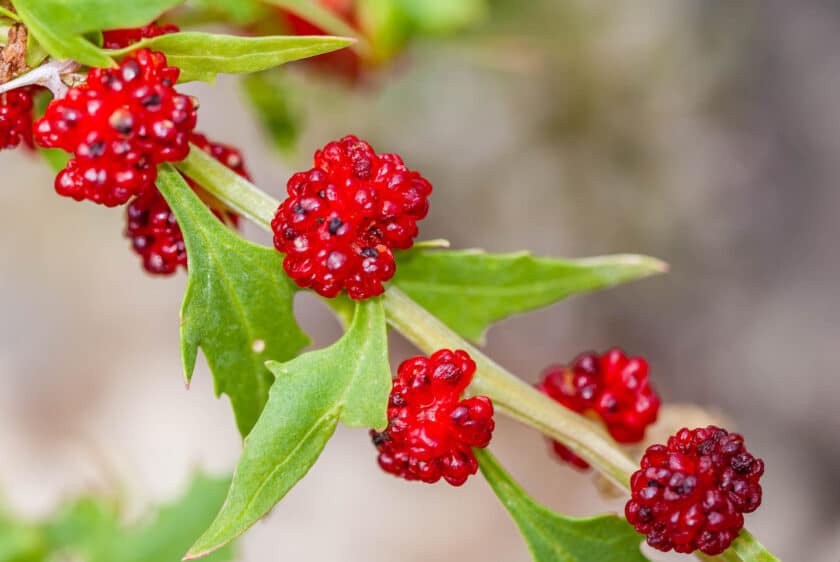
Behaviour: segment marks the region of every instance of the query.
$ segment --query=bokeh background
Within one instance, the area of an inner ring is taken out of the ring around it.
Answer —
[[[295,75],[289,97],[307,116],[296,151],[277,152],[266,139],[232,78],[191,89],[201,97],[200,127],[214,137],[242,147],[257,183],[279,197],[292,170],[305,168],[315,147],[352,131],[382,150],[398,152],[434,182],[435,192],[422,237],[450,239],[454,246],[566,256],[637,252],[669,261],[671,274],[568,302],[502,323],[489,333],[487,351],[529,382],[549,363],[569,360],[580,351],[617,345],[650,359],[654,381],[667,401],[696,403],[728,419],[767,464],[764,506],[746,519],[748,527],[783,560],[840,562],[840,413],[840,344],[840,188],[840,4],[834,1],[558,0],[496,0],[483,22],[456,37],[420,43],[371,84],[349,90],[330,82]],[[63,199],[53,194],[51,172],[36,156],[0,153],[0,238],[0,489],[14,509],[33,516],[49,513],[61,500],[88,489],[123,495],[134,517],[150,504],[176,496],[197,467],[220,475],[233,470],[240,446],[226,399],[215,400],[206,366],[200,366],[189,392],[184,388],[178,351],[178,311],[185,278],[156,279],[145,276],[123,237],[122,212]],[[403,483],[380,472],[365,431],[340,430],[312,471],[272,514],[240,540],[241,562],[276,560],[364,562],[478,561],[523,562],[529,557],[513,525],[484,482],[476,476],[463,489]],[[622,501],[603,499],[585,476],[552,461],[541,436],[502,417],[493,444],[498,457],[533,495],[564,513],[583,515],[622,508]],[[339,336],[338,326],[315,299],[303,297],[297,305],[304,325],[319,347]],[[394,362],[413,352],[404,341],[392,339]],[[267,237],[249,227],[246,234],[267,243]]]

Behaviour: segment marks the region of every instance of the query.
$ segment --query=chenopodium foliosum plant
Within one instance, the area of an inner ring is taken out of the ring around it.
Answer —
[[[639,547],[643,537],[652,548],[735,562],[775,560],[744,528],[744,515],[760,507],[763,461],[750,454],[742,436],[714,426],[681,429],[664,443],[650,446],[636,463],[622,446],[640,443],[661,407],[646,360],[616,349],[586,353],[548,368],[533,388],[490,359],[480,348],[486,328],[505,318],[549,305],[571,295],[598,290],[665,271],[665,264],[646,256],[618,255],[574,260],[447,248],[443,243],[415,243],[434,196],[432,183],[395,153],[381,152],[352,134],[316,149],[311,168],[290,176],[282,203],[252,184],[240,150],[199,133],[200,103],[180,89],[183,82],[214,79],[218,73],[251,74],[322,54],[317,68],[355,77],[395,55],[414,29],[447,27],[410,2],[202,1],[180,6],[181,0],[113,1],[14,0],[0,4],[0,24],[9,33],[0,60],[0,148],[39,147],[56,169],[55,190],[60,196],[126,210],[126,235],[146,272],[167,276],[185,268],[188,278],[181,314],[181,352],[188,381],[201,348],[213,374],[217,393],[227,395],[245,445],[223,505],[185,554],[185,560],[216,554],[269,512],[313,465],[339,424],[370,429],[372,465],[406,480],[459,486],[480,471],[508,510],[537,562],[646,560]],[[579,470],[593,468],[630,493],[624,514],[577,519],[555,513],[528,496],[489,452],[497,413],[506,414],[546,434],[559,458]],[[319,294],[345,325],[344,336],[328,347],[301,353],[310,341],[296,321],[291,301],[304,289]],[[415,344],[423,354],[405,359],[392,377],[386,335],[389,326]],[[182,15],[188,22],[221,18],[241,33],[228,35],[181,30],[177,23]],[[236,230],[245,218],[273,234],[273,249],[244,240]],[[264,110],[272,98],[251,95]],[[268,28],[293,35],[254,34]],[[400,32],[370,24],[386,21]]]

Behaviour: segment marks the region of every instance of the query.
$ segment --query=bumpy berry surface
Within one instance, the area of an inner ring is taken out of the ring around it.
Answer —
[[[127,207],[127,224],[125,233],[132,243],[132,249],[141,257],[143,266],[149,273],[159,275],[171,275],[180,267],[187,268],[187,255],[183,236],[174,214],[157,188],[148,191],[133,199]],[[191,142],[240,175],[250,180],[240,152],[236,149],[227,145],[211,142],[203,134],[195,133],[191,137]],[[238,225],[238,216],[229,211],[213,209],[214,214],[221,220],[229,222],[234,227]],[[186,179],[193,189],[202,191],[199,185],[191,180]]]
[[[179,69],[167,66],[164,54],[141,49],[122,60],[118,68],[108,69],[93,68],[89,73],[85,84],[71,88],[65,97],[51,102],[43,118],[35,123],[35,141],[41,146],[62,149],[75,155],[56,179],[55,185],[57,193],[79,200],[86,199],[109,206],[123,204],[131,197],[152,189],[157,174],[156,165],[165,162],[175,162],[184,159],[189,151],[188,141],[196,122],[196,108],[193,99],[177,92],[173,86],[177,81]]]
[[[631,479],[631,498],[625,506],[626,519],[641,533],[646,535],[648,544],[659,550],[689,553],[698,550],[710,555],[717,555],[724,551],[737,536],[744,523],[743,514],[754,511],[761,504],[762,492],[759,480],[764,470],[764,462],[748,452],[741,436],[713,426],[691,430],[683,429],[669,439],[667,445],[655,445],[648,448],[641,461],[641,469],[634,473]]]
[[[559,403],[576,412],[588,415],[602,421],[613,438],[620,443],[635,443],[643,440],[646,427],[656,421],[660,400],[648,380],[648,363],[644,358],[628,357],[619,349],[613,349],[600,356],[591,352],[579,355],[570,366],[554,366],[547,370],[537,388]],[[560,443],[553,442],[554,449],[560,458],[580,469],[588,469],[588,464]]]
[[[281,204],[272,223],[275,247],[286,254],[283,264],[285,271],[299,286],[311,288],[325,297],[334,297],[344,288],[352,299],[363,299],[381,294],[384,290],[383,283],[394,276],[395,266],[392,250],[410,248],[418,232],[417,222],[427,215],[432,185],[418,173],[407,169],[400,157],[394,154],[376,154],[369,144],[353,136],[347,136],[339,141],[330,143],[315,153],[313,169],[293,175],[287,183],[288,198]]]
[[[33,147],[32,131],[33,127],[33,103],[32,94],[29,88],[21,88],[0,95],[0,150],[16,147],[22,143],[27,146]]]
[[[371,431],[372,441],[379,451],[378,462],[385,471],[407,479],[433,483],[443,478],[452,485],[460,486],[479,468],[472,447],[485,448],[490,441],[494,427],[492,402],[486,397],[478,396],[460,400],[460,396],[471,381],[476,365],[465,351],[440,350],[428,358],[420,356],[409,359],[401,364],[393,384],[388,410],[389,424],[383,432]]]
[[[156,37],[180,31],[179,27],[173,24],[158,25],[152,22],[151,24],[137,28],[109,30],[103,32],[103,44],[104,48],[113,49],[118,49],[126,47],[143,39]]]

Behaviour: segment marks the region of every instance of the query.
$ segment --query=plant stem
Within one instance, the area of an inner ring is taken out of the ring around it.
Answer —
[[[605,431],[589,420],[561,406],[499,365],[446,326],[442,322],[411,299],[396,287],[392,286],[385,293],[384,300],[388,321],[396,329],[419,348],[430,354],[442,348],[462,349],[468,352],[477,363],[477,372],[467,392],[488,396],[498,408],[519,420],[562,442],[574,452],[589,462],[621,487],[629,489],[629,476],[636,468],[636,464],[630,460]]]
[[[623,488],[628,490],[630,476],[637,468],[637,464],[631,460],[602,428],[586,418],[563,407],[538,391],[499,365],[452,330],[392,284],[385,292],[383,300],[389,324],[419,348],[430,354],[442,348],[466,350],[477,363],[477,373],[468,389],[468,394],[488,396],[498,408],[518,420],[561,442]],[[280,203],[275,199],[221,164],[194,145],[189,157],[175,166],[232,209],[245,216],[270,233],[271,221]],[[719,556],[711,557],[698,553],[700,560],[731,562],[778,562],[745,528],[732,546]]]

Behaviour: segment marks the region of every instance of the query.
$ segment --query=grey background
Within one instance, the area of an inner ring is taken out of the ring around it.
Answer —
[[[497,3],[498,13],[479,30],[454,40],[419,45],[375,85],[351,91],[309,81],[293,94],[308,115],[299,153],[279,155],[266,144],[231,78],[192,90],[201,97],[200,127],[212,136],[242,146],[258,185],[279,197],[292,170],[305,167],[314,148],[351,131],[383,150],[399,152],[435,184],[431,215],[423,227],[423,238],[448,237],[454,246],[572,256],[639,251],[670,262],[671,274],[506,321],[489,333],[489,354],[530,382],[547,363],[567,360],[581,350],[616,345],[650,358],[653,378],[668,402],[695,402],[723,413],[767,464],[764,505],[746,523],[782,560],[840,561],[838,362],[840,194],[835,181],[840,173],[840,41],[840,6],[835,2],[622,1]],[[178,355],[178,309],[185,277],[164,280],[145,277],[122,236],[123,211],[72,202],[52,193],[50,172],[36,157],[3,151],[0,238],[0,486],[13,506],[30,515],[46,513],[60,500],[87,488],[125,494],[133,517],[153,501],[173,497],[197,467],[221,474],[232,469],[240,446],[226,399],[214,400],[209,373],[202,363],[189,392],[184,391]],[[242,560],[383,561],[528,560],[514,528],[480,477],[460,489],[404,483],[380,473],[364,431],[340,430],[314,469],[270,517],[242,539]],[[498,455],[528,490],[556,509],[579,516],[621,507],[622,501],[600,499],[587,476],[575,473],[549,459],[542,437],[502,417],[493,444]],[[316,299],[303,298],[297,308],[318,346],[337,337],[338,327]],[[412,350],[395,337],[391,353],[397,362]],[[247,235],[266,242],[264,235],[249,227]]]

